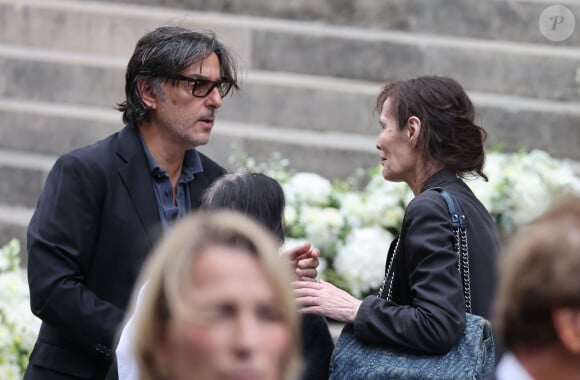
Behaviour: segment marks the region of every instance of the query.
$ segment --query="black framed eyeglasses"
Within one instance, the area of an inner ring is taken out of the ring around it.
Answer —
[[[208,79],[194,78],[177,74],[172,75],[164,75],[163,77],[167,79],[174,80],[178,80],[190,82],[192,85],[192,94],[194,97],[203,98],[209,95],[214,88],[217,88],[219,93],[222,98],[226,96],[232,88],[232,84],[229,80],[225,79],[221,79],[216,81],[212,81]]]

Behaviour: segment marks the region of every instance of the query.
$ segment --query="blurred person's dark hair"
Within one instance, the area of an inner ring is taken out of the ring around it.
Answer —
[[[282,242],[284,241],[284,228],[283,223],[285,200],[283,189],[277,181],[270,177],[260,173],[232,173],[223,176],[217,180],[205,191],[200,204],[200,209],[225,209],[238,211],[253,218],[266,227]]]

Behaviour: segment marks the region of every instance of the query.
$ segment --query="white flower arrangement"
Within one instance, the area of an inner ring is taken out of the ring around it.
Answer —
[[[313,173],[300,172],[290,177],[288,181],[282,184],[288,203],[293,204],[308,204],[318,206],[327,206],[332,193],[332,186],[330,181],[317,174]]]
[[[283,250],[308,240],[321,249],[322,255],[318,269],[322,278],[360,297],[376,293],[383,277],[387,250],[392,239],[399,231],[406,206],[414,196],[405,183],[390,183],[382,178],[380,165],[365,172],[360,170],[345,180],[329,180],[313,173],[297,173],[289,168],[289,162],[276,153],[266,164],[260,164],[238,152],[230,163],[239,170],[261,172],[274,178],[282,184],[287,200],[285,219],[287,238]],[[554,199],[567,193],[580,194],[580,179],[568,164],[538,150],[512,154],[488,153],[484,171],[489,178],[489,183],[479,179],[465,180],[494,218],[500,231],[508,234],[546,210]],[[0,249],[0,287],[2,294],[0,301],[0,380],[22,379],[41,322],[30,312],[28,287],[19,262],[20,244],[16,239]]]
[[[511,154],[491,153],[487,154],[486,163],[484,171],[489,178],[489,182],[485,182],[481,179],[467,180],[466,182],[496,220],[499,230],[505,233],[511,233],[519,226],[526,224],[544,212],[555,199],[570,193],[580,194],[580,178],[574,172],[570,165],[549,155],[545,152],[538,150],[527,152],[522,152]]]
[[[322,251],[321,265],[318,269],[322,278],[360,297],[376,293],[383,277],[386,253],[392,239],[399,232],[406,206],[414,196],[405,183],[393,183],[384,180],[381,175],[382,167],[378,165],[365,172],[360,169],[347,179],[331,181],[313,173],[295,172],[289,168],[289,161],[281,159],[279,154],[274,155],[268,164],[258,165],[251,159],[238,152],[237,157],[229,162],[240,171],[259,171],[276,179],[281,183],[286,195],[285,225],[288,238],[285,247],[289,248],[298,242],[309,241]],[[501,234],[510,234],[518,227],[528,222],[546,210],[554,199],[567,193],[580,194],[580,179],[564,161],[553,158],[543,151],[535,151],[510,154],[491,152],[487,153],[484,172],[490,180],[486,182],[479,178],[465,180],[493,217]]]
[[[384,277],[385,265],[388,243],[395,237],[385,229],[378,227],[365,227],[354,229],[346,238],[344,243],[341,243],[334,260],[334,267],[337,274],[346,280],[350,287],[350,291],[354,296],[359,297],[380,287]]]
[[[31,313],[29,303],[29,291],[19,261],[20,245],[19,240],[14,239],[0,249],[0,289],[2,289],[2,296],[0,304],[0,380],[18,380],[22,379],[31,352],[37,336],[41,321]]]

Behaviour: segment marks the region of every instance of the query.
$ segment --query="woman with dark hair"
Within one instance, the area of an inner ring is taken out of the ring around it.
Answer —
[[[200,210],[212,211],[225,210],[233,210],[251,218],[265,227],[277,238],[280,245],[284,240],[283,215],[284,215],[285,199],[283,190],[279,183],[271,177],[258,173],[231,173],[223,176],[210,185],[201,197]],[[329,363],[334,346],[326,321],[323,317],[312,314],[306,314],[302,317],[300,334],[301,350],[304,357],[304,368],[302,378],[306,380],[328,379]],[[130,349],[130,345],[133,340],[133,330],[131,318],[122,332],[117,351],[119,378],[125,380],[138,379],[136,363],[133,355]],[[311,247],[298,247],[282,253],[293,265],[296,270],[297,278],[311,280],[316,277],[316,271],[310,264],[303,268],[298,265],[298,261],[303,255],[297,257],[295,253],[306,252],[317,249]],[[312,256],[308,257],[318,257],[318,252]]]
[[[226,209],[235,210],[253,218],[265,226],[283,243],[285,237],[284,233],[283,220],[285,201],[283,190],[279,183],[271,177],[258,173],[232,173],[222,177],[206,190],[202,197],[200,208],[205,209]]]
[[[428,190],[435,187],[443,188],[457,199],[467,219],[468,249],[472,312],[489,319],[494,291],[496,258],[500,249],[500,243],[493,219],[462,179],[471,175],[486,178],[482,171],[485,159],[484,148],[485,131],[476,124],[473,105],[461,85],[449,77],[426,76],[387,84],[377,98],[380,130],[376,146],[380,153],[383,176],[387,181],[406,182],[415,195],[406,208],[400,235],[390,246],[387,258],[386,285],[377,296],[370,296],[360,300],[327,282],[311,283],[300,281],[295,284],[299,302],[304,306],[303,312],[321,314],[336,320],[353,324],[355,338],[361,343],[403,348],[430,354],[444,354],[454,347],[462,337],[466,323],[466,302],[454,244],[455,239],[446,202],[438,192]]]
[[[280,245],[284,240],[283,218],[285,203],[285,199],[283,190],[279,183],[271,177],[258,173],[236,173],[225,175],[212,184],[203,195],[200,208],[208,210],[216,210],[223,209],[234,210],[253,218],[271,231],[279,239]],[[305,314],[302,319],[301,330],[301,346],[305,361],[305,368],[302,378],[306,380],[319,379],[328,379],[329,373],[329,362],[334,346],[326,321],[323,317],[312,314]]]

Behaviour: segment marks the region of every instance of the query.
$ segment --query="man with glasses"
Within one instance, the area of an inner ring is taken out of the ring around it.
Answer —
[[[193,31],[178,27],[161,27],[141,37],[126,69],[125,100],[118,105],[126,125],[122,130],[94,144],[66,154],[59,158],[50,172],[28,229],[28,274],[32,311],[43,321],[24,379],[104,379],[114,358],[114,341],[129,301],[130,294],[144,259],[160,236],[177,219],[198,206],[200,194],[226,170],[194,148],[208,143],[217,113],[225,97],[232,88],[238,89],[236,64],[233,55],[209,32]],[[316,275],[317,258],[301,260],[304,275]],[[295,262],[301,252],[293,251]]]

